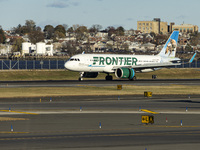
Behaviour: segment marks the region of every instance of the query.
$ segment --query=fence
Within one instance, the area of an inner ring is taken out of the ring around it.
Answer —
[[[15,70],[20,69],[64,69],[64,63],[67,61],[61,60],[0,60],[0,69],[2,70],[11,69],[9,70],[13,69],[17,69]]]
[[[16,69],[14,70],[21,69],[39,69],[64,69],[64,63],[67,61],[61,60],[0,60],[0,69],[3,70],[7,70]],[[186,63],[189,61],[182,61],[182,65],[178,66],[170,67],[173,68],[200,68],[200,61],[195,60],[193,63]]]

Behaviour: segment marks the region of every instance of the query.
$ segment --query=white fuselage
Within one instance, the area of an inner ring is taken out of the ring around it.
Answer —
[[[168,60],[169,59],[164,59],[161,57],[157,55],[156,56],[148,55],[134,55],[106,54],[77,54],[79,55],[75,55],[68,60],[65,64],[65,68],[69,69],[67,70],[82,72],[102,72],[113,73],[114,71],[113,67],[114,68],[127,67],[136,65],[140,65],[156,63],[167,62]],[[146,69],[146,71],[144,72],[153,71],[152,69]]]

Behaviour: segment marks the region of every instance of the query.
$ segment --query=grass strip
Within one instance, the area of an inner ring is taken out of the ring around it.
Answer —
[[[64,96],[88,95],[143,95],[145,90],[146,91],[151,91],[153,94],[158,95],[162,95],[166,94],[171,95],[169,94],[176,95],[186,95],[199,94],[200,92],[200,86],[194,86],[196,85],[188,86],[180,85],[160,86],[141,86],[127,85],[123,85],[123,89],[121,90],[117,90],[117,86],[109,86],[99,87],[91,86],[87,86],[81,87],[83,86],[77,87],[36,87],[16,88],[0,88],[0,98],[19,97],[35,97]]]
[[[28,80],[32,81],[37,80],[78,80],[79,76],[79,72],[75,72],[63,70],[6,70],[8,71],[2,70],[0,73],[1,76],[0,81],[21,81]],[[137,80],[138,79],[151,79],[152,77],[152,75],[157,75],[157,78],[160,79],[200,79],[200,68],[181,68],[179,69],[174,68],[170,69],[164,69],[158,70],[154,72],[144,73],[136,73]],[[97,78],[92,79],[90,78],[86,79],[89,80],[94,80],[101,79],[105,79],[106,74],[102,73],[100,73]],[[112,74],[115,80],[116,78],[114,74]]]

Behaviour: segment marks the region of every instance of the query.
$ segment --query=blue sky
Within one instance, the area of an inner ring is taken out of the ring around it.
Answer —
[[[0,24],[4,30],[8,30],[14,27],[18,26],[18,24],[24,25],[26,20],[31,20],[35,21],[37,26],[43,27],[50,24],[54,26],[61,24],[67,24],[69,27],[75,24],[84,25],[90,27],[95,24],[99,24],[103,26],[103,30],[104,29],[109,26],[113,26],[115,27],[122,26],[126,29],[137,29],[137,21],[149,20],[153,20],[153,18],[161,18],[161,21],[169,22],[175,22],[175,24],[182,24],[183,22],[188,24],[192,24],[200,26],[199,12],[200,1],[198,0],[156,0],[0,0]]]

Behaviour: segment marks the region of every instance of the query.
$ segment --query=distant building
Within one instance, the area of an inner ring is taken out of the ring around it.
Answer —
[[[167,22],[161,22],[160,18],[154,18],[154,20],[152,21],[138,21],[137,24],[137,30],[139,30],[144,33],[149,33],[153,32],[157,34],[161,33],[163,34],[167,34],[168,32],[168,26]]]
[[[48,45],[46,45],[46,44],[42,42],[36,43],[36,45],[28,42],[24,42],[23,44],[22,42],[22,55],[27,54],[42,55],[54,56],[53,55],[53,46],[52,44]]]
[[[178,30],[180,32],[185,33],[189,33],[198,32],[198,26],[197,25],[187,24],[182,24],[180,25],[172,25],[172,30]]]
[[[189,33],[198,32],[198,27],[197,25],[187,24],[175,25],[174,21],[173,23],[172,21],[169,26],[167,23],[168,22],[161,22],[161,19],[159,18],[154,18],[154,20],[152,21],[138,21],[137,24],[137,30],[139,30],[144,33],[149,33],[153,32],[157,34],[161,33],[164,34],[170,33],[175,30],[177,30],[182,33]]]

